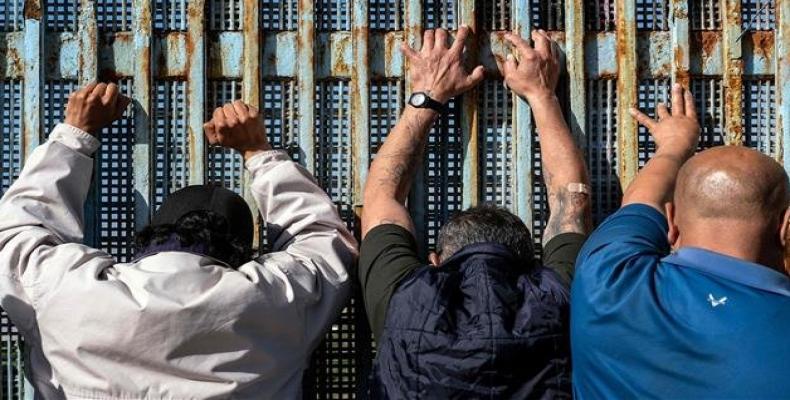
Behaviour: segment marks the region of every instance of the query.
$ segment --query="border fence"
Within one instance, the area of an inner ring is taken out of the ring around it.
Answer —
[[[131,257],[129,236],[149,222],[152,213],[168,193],[189,184],[219,182],[249,198],[249,179],[237,154],[208,147],[201,132],[204,119],[220,103],[240,98],[265,110],[269,140],[308,168],[337,204],[342,216],[354,230],[363,205],[362,190],[369,164],[401,110],[411,89],[399,43],[420,44],[422,29],[468,25],[477,33],[469,44],[469,57],[484,64],[490,72],[482,86],[451,103],[451,110],[431,131],[423,168],[418,174],[409,203],[423,251],[432,248],[438,228],[452,212],[484,201],[511,208],[531,226],[538,241],[548,212],[545,189],[541,185],[540,159],[529,106],[504,88],[495,61],[509,50],[502,37],[507,30],[527,36],[532,29],[544,29],[563,46],[565,75],[560,90],[571,128],[585,152],[592,179],[594,218],[598,222],[618,206],[621,191],[655,150],[648,133],[626,115],[632,105],[649,110],[667,98],[671,83],[679,82],[693,89],[704,128],[700,148],[723,144],[753,146],[790,167],[790,0],[75,0],[3,0],[0,5],[0,112],[0,190],[4,191],[18,175],[26,158],[60,119],[70,90],[97,79],[119,82],[124,92],[135,98],[135,107],[104,133],[86,211],[86,243],[102,248],[124,262]],[[374,349],[359,298],[353,297],[316,352],[304,381],[305,397],[320,399],[364,398]],[[4,400],[34,397],[23,376],[23,341],[4,312],[0,321],[0,391]]]

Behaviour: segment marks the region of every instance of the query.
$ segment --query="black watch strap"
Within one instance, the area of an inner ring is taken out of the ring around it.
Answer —
[[[425,92],[414,92],[409,100],[409,104],[417,108],[425,108],[433,110],[443,115],[447,114],[449,111],[449,107],[445,104],[438,101],[432,98]],[[417,95],[424,95],[424,102],[421,104],[415,104],[414,100]]]

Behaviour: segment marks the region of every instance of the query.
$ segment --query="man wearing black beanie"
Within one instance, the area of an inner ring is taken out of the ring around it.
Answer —
[[[154,216],[152,224],[136,235],[136,255],[131,263],[118,263],[107,253],[83,245],[83,205],[88,194],[100,130],[121,116],[131,100],[119,95],[117,85],[93,84],[70,96],[64,123],[56,126],[48,141],[33,152],[20,176],[0,200],[0,304],[24,336],[27,354],[25,369],[37,395],[47,399],[80,398],[122,399],[301,398],[301,381],[311,353],[348,298],[349,278],[347,271],[356,256],[356,244],[329,197],[317,186],[311,175],[281,151],[270,150],[259,111],[238,101],[217,109],[204,128],[209,144],[238,149],[252,178],[250,190],[267,225],[267,239],[272,251],[250,261],[254,227],[252,214],[243,198],[225,188],[193,185],[170,195]]]

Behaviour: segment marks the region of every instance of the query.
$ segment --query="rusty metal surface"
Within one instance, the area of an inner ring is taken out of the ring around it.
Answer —
[[[742,107],[743,75],[744,69],[741,36],[742,31],[741,6],[740,0],[722,0],[724,10],[723,41],[724,65],[723,79],[725,92],[724,110],[727,144],[743,144]]]
[[[140,229],[148,223],[152,210],[166,193],[183,185],[208,181],[217,171],[255,207],[247,188],[249,179],[237,158],[218,156],[206,146],[201,127],[219,98],[239,97],[263,109],[274,145],[288,149],[293,157],[318,176],[352,227],[364,204],[362,190],[371,158],[411,92],[408,67],[398,48],[404,42],[419,48],[423,28],[471,26],[475,34],[468,39],[469,57],[489,69],[483,86],[454,103],[452,112],[432,129],[424,166],[417,175],[408,205],[416,223],[418,242],[423,255],[432,248],[438,227],[454,210],[489,200],[510,208],[534,228],[536,238],[547,215],[538,149],[529,105],[504,91],[496,64],[510,49],[503,39],[505,30],[527,35],[536,27],[548,30],[564,50],[567,78],[560,90],[572,131],[584,149],[592,175],[596,221],[616,207],[622,187],[628,184],[655,148],[650,138],[626,113],[631,106],[645,107],[650,114],[674,81],[695,90],[703,128],[702,147],[725,143],[753,146],[790,165],[790,1],[783,0],[501,0],[484,2],[465,0],[10,0],[0,5],[0,83],[10,91],[7,101],[20,111],[3,125],[19,128],[18,139],[6,138],[0,170],[10,179],[60,114],[65,94],[72,86],[98,79],[126,82],[135,99],[132,122],[116,129],[133,137],[130,146],[102,146],[119,160],[131,159],[131,208],[107,208],[113,200],[93,187],[88,204],[87,241],[96,244],[104,222]],[[372,347],[358,303],[348,306],[322,346],[306,380],[306,392],[317,398],[364,396],[364,382]],[[126,182],[126,172],[113,170],[96,158],[103,178]],[[32,396],[21,389],[5,397]],[[116,209],[99,217],[94,214]]]
[[[630,108],[637,106],[637,73],[635,3],[625,0],[616,0],[616,33],[617,37],[616,56],[618,66],[617,87],[618,97],[617,110],[618,120],[617,131],[623,134],[619,136],[619,177],[623,187],[627,186],[635,177],[638,167],[638,160],[637,156],[638,144],[636,133],[637,123],[631,118],[627,117]]]

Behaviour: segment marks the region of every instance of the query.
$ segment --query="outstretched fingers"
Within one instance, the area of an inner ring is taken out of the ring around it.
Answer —
[[[639,110],[635,108],[631,108],[629,111],[630,115],[636,119],[638,123],[639,123],[647,128],[651,131],[656,127],[657,121],[651,118]]]
[[[467,77],[467,88],[471,88],[479,84],[484,78],[485,72],[485,68],[482,66],[477,66]]]
[[[517,35],[511,33],[505,34],[505,39],[512,45],[513,45],[521,58],[529,58],[535,56],[535,51],[525,39]]]
[[[405,43],[401,43],[401,51],[408,60],[413,61],[419,58],[420,55],[418,51],[415,50]]]
[[[458,54],[462,53],[465,46],[465,43],[470,31],[469,27],[466,25],[464,25],[459,28],[457,32],[453,43],[451,47],[451,51]]]
[[[677,115],[681,116],[686,115],[684,95],[684,88],[679,84],[677,83],[672,86],[672,107],[671,111],[673,115]]]
[[[532,32],[532,37],[534,44],[534,50],[545,58],[549,58],[552,54],[551,45],[551,41],[544,31],[540,30]]]
[[[434,30],[425,30],[423,34],[422,53],[426,54],[430,53],[433,49],[435,44],[435,34]]]

